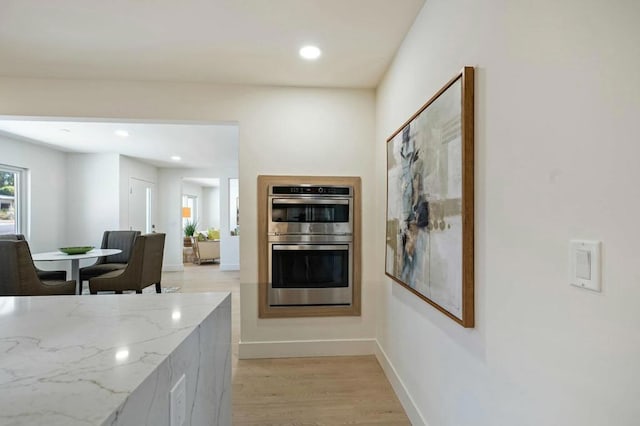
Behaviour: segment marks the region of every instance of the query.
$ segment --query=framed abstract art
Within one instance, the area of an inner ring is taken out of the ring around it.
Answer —
[[[474,327],[474,68],[466,67],[444,86],[387,140],[387,213],[385,274],[395,281],[464,327]]]

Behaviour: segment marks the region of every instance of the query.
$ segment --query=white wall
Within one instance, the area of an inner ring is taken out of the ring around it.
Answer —
[[[219,187],[203,187],[203,220],[205,221],[204,225],[207,229],[211,228],[220,229],[220,204],[219,193],[220,195]]]
[[[120,194],[119,155],[110,153],[104,154],[70,154],[67,157],[66,172],[66,198],[68,211],[67,240],[70,245],[92,245],[96,247],[100,247],[104,230],[120,230]]]
[[[365,90],[294,89],[265,89],[243,98],[240,122],[240,216],[241,283],[242,343],[257,342],[240,348],[240,356],[261,354],[261,345],[269,355],[269,343],[262,346],[259,342],[285,342],[276,347],[278,354],[313,354],[315,350],[309,352],[295,341],[318,341],[317,353],[342,353],[359,352],[361,339],[374,338],[373,318],[375,314],[370,284],[375,275],[372,220],[369,212],[374,211],[374,94]],[[361,176],[363,191],[363,265],[363,278],[362,317],[352,317],[278,319],[262,320],[257,318],[257,235],[256,176],[261,175],[292,175]],[[226,219],[221,217],[223,229]],[[225,197],[221,190],[221,200]]]
[[[220,264],[220,270],[241,270],[240,259],[240,236],[231,236],[230,207],[230,190],[229,181],[233,178],[237,178],[238,175],[228,174],[220,178],[220,229],[221,239],[220,247],[221,251]]]
[[[155,193],[151,203],[152,219],[152,224],[157,218],[157,200],[158,194],[157,176],[158,172],[156,167],[142,162],[130,157],[119,155],[119,229],[126,230],[130,229],[129,220],[129,200],[130,178],[133,178],[152,183],[155,185]]]
[[[381,277],[378,340],[402,384],[397,387],[407,403],[412,398],[416,410],[410,409],[415,424],[421,424],[419,412],[430,426],[571,425],[637,425],[640,414],[638,395],[640,348],[640,293],[637,250],[640,170],[637,122],[640,111],[640,57],[638,53],[640,2],[629,1],[520,1],[428,0],[377,92],[376,199],[385,200],[385,139],[465,65],[476,66],[476,262],[476,328],[467,331],[383,276],[385,209],[376,207],[375,246],[376,277]],[[603,240],[603,293],[592,293],[568,285],[568,242],[572,237]]]
[[[240,262],[240,258],[233,259],[233,253],[239,253],[240,240],[239,235],[231,235],[238,229],[236,203],[236,199],[239,195],[239,182],[237,178],[229,178],[221,181],[222,192],[226,198],[220,205],[226,206],[226,214],[222,215],[224,222],[224,233],[221,232],[221,270],[239,270],[241,267]],[[226,256],[227,261],[224,260]]]
[[[25,232],[32,252],[52,251],[69,244],[66,235],[66,220],[68,212],[66,202],[66,155],[62,152],[0,134],[0,164],[8,165],[28,169],[28,183],[29,191],[28,206],[30,219]],[[47,263],[38,265],[49,270]]]
[[[374,199],[374,131],[375,102],[373,90],[323,89],[236,86],[151,82],[119,82],[0,78],[0,114],[12,115],[146,119],[174,121],[181,120],[239,122],[239,146],[240,180],[241,230],[240,241],[241,275],[242,346],[252,343],[260,350],[271,342],[294,341],[293,345],[303,350],[311,346],[306,343],[298,345],[298,341],[319,341],[312,353],[323,353],[329,345],[334,353],[348,353],[356,345],[369,345],[374,337],[374,314],[372,282],[379,281],[379,269],[374,257],[374,225],[371,214],[378,204]],[[258,320],[257,315],[257,178],[259,174],[344,175],[361,176],[363,184],[363,313],[361,317],[309,318],[290,320]],[[182,239],[179,223],[174,231],[176,240]],[[281,353],[285,355],[290,345],[286,343],[280,346]],[[159,199],[159,216],[166,214]],[[163,178],[160,172],[159,181],[163,186]],[[221,229],[225,223],[221,217]]]
[[[236,201],[239,195],[239,183],[237,179],[229,179],[226,183],[229,188],[228,200],[229,218],[228,216],[230,232],[234,232],[238,226],[238,213],[239,209]]]
[[[179,271],[183,269],[183,264],[182,253],[184,233],[183,232],[181,211],[182,201],[182,176],[173,169],[160,168],[158,171],[158,215],[157,232],[166,233],[163,260],[163,270],[168,271]]]

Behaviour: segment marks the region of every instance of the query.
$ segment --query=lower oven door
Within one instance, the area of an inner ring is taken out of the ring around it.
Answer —
[[[269,275],[270,279],[268,300],[270,306],[301,306],[352,305],[352,243],[336,244],[313,244],[305,243],[295,244],[269,243]]]

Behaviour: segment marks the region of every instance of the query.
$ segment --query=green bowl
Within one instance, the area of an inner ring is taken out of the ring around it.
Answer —
[[[81,246],[79,247],[69,247],[59,248],[59,252],[60,251],[69,255],[85,254],[94,248],[93,246]]]

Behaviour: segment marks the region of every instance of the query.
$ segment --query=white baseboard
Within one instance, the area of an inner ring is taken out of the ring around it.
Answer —
[[[344,339],[339,340],[317,340],[295,341],[251,342],[239,342],[239,359],[276,358],[299,357],[334,356],[363,355],[370,355],[375,354],[376,348],[376,339]]]
[[[378,361],[386,375],[403,407],[413,426],[428,426],[428,424],[417,407],[413,399],[391,363],[389,359],[377,340],[376,339],[375,354]]]
[[[220,270],[223,271],[236,271],[240,270],[240,266],[239,264],[235,264],[221,263],[220,266]]]
[[[173,265],[163,265],[162,271],[165,272],[179,272],[184,270],[184,265],[182,264],[177,264]]]

